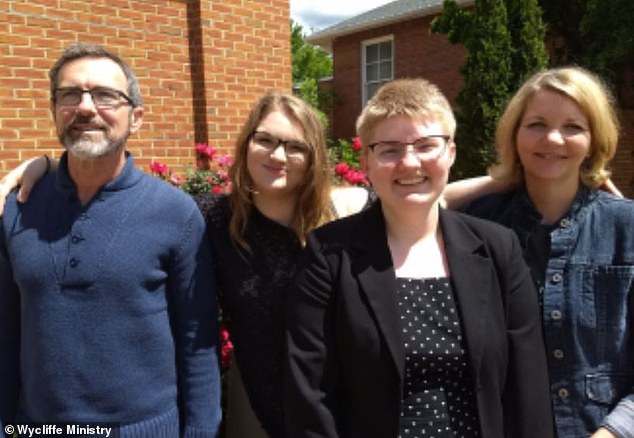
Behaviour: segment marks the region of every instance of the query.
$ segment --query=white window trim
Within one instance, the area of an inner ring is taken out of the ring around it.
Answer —
[[[391,69],[390,76],[393,81],[394,77],[394,57],[395,53],[394,40],[393,34],[381,37],[375,38],[362,41],[361,48],[361,108],[363,108],[367,102],[366,89],[366,48],[368,45],[372,45],[387,41],[391,41],[392,45],[391,58]]]

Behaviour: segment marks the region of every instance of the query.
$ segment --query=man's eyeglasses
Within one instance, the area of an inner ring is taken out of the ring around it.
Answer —
[[[134,102],[128,95],[121,91],[107,87],[97,87],[89,89],[84,89],[76,87],[60,87],[55,89],[53,99],[56,104],[62,106],[75,106],[80,104],[84,93],[89,93],[96,108],[112,108],[122,103],[122,99],[133,107],[135,106]]]
[[[412,148],[412,153],[421,161],[427,162],[434,161],[440,158],[446,149],[450,136],[446,135],[429,135],[409,142],[389,141],[381,141],[368,145],[368,149],[372,150],[379,162],[385,164],[394,164],[398,163],[404,158],[408,151],[411,144]]]
[[[251,138],[254,144],[270,153],[277,149],[281,145],[285,152],[287,158],[297,160],[309,157],[311,148],[308,144],[298,140],[282,140],[264,131],[253,131]]]

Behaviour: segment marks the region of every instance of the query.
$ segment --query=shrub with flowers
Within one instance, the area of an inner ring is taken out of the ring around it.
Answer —
[[[335,183],[339,185],[367,186],[368,182],[365,175],[360,168],[360,152],[362,148],[360,137],[354,137],[351,141],[344,139],[339,139],[329,144],[329,148],[331,159],[335,163]]]
[[[185,175],[181,176],[172,172],[165,164],[158,162],[152,162],[150,165],[150,170],[152,174],[171,183],[192,195],[196,194],[209,192],[216,193],[230,193],[231,185],[228,174],[228,170],[232,162],[232,158],[228,155],[221,155],[217,153],[216,149],[206,144],[200,143],[195,146],[197,159],[196,160],[196,169],[189,168],[185,171]]]
[[[216,193],[229,193],[231,188],[228,171],[233,159],[228,155],[221,155],[211,146],[201,143],[195,145],[196,155],[196,169],[188,168],[183,177],[173,172],[166,164],[158,162],[152,162],[149,167],[152,174],[178,187],[184,191],[192,195],[209,192]],[[229,333],[224,324],[221,309],[219,309],[219,319],[221,342],[220,349],[221,363],[223,371],[230,367],[233,348]]]

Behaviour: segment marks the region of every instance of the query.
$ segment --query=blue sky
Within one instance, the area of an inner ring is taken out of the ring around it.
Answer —
[[[302,25],[309,35],[312,31],[320,30],[348,18],[361,13],[390,2],[391,0],[290,0],[291,18]]]

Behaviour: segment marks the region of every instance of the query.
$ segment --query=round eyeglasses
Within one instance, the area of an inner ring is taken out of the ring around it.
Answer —
[[[107,87],[97,87],[86,89],[75,87],[59,87],[54,90],[53,100],[56,105],[65,106],[76,106],[80,104],[84,93],[88,93],[90,95],[94,105],[98,108],[112,108],[123,103],[122,99],[128,104],[134,107],[135,105],[132,99],[122,91]]]
[[[440,135],[431,135],[419,138],[410,142],[390,141],[381,141],[370,144],[368,147],[375,155],[378,161],[383,164],[396,164],[400,162],[409,151],[411,145],[411,151],[420,161],[427,162],[438,160],[443,154],[449,142],[450,136],[438,134]]]

